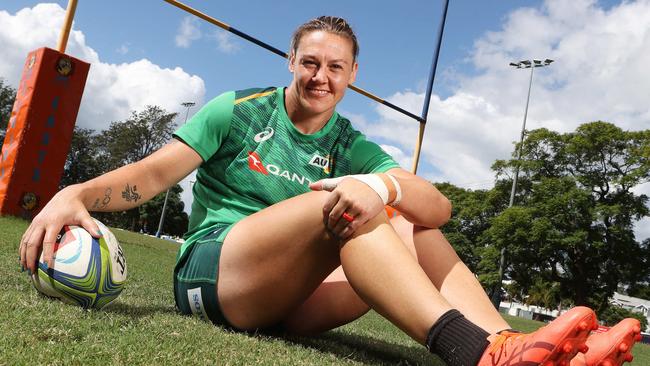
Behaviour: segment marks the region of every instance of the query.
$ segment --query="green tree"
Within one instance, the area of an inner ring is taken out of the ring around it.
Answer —
[[[16,95],[16,90],[9,85],[5,84],[4,78],[0,78],[0,147],[2,146],[11,114]]]
[[[542,129],[531,131],[523,144],[521,161],[497,161],[493,166],[499,180],[509,181],[508,172],[519,164],[522,174],[522,183],[517,191],[516,206],[506,210],[493,220],[488,234],[491,241],[499,248],[507,247],[508,275],[528,293],[537,283],[559,284],[560,299],[571,299],[576,305],[588,305],[602,311],[608,307],[608,299],[620,284],[634,284],[648,277],[649,247],[635,240],[633,228],[635,222],[649,214],[646,196],[634,193],[633,188],[650,180],[650,131],[624,131],[610,123],[593,122],[581,125],[575,132],[562,134]]]
[[[452,203],[452,217],[441,229],[460,257],[471,270],[478,275],[479,280],[484,288],[489,289],[499,288],[498,264],[499,252],[490,242],[485,240],[484,234],[491,225],[492,219],[496,216],[506,207],[508,200],[508,188],[500,183],[491,190],[468,190],[457,187],[449,183],[439,183],[435,185]]]
[[[631,311],[616,305],[612,305],[602,312],[598,313],[598,319],[606,325],[608,326],[612,326],[616,324],[622,320],[626,318],[634,318],[640,321],[642,330],[647,329],[648,321],[646,317],[642,314],[637,312]]]
[[[102,157],[102,153],[98,135],[94,134],[94,130],[75,127],[72,138],[70,150],[67,156],[61,181],[60,188],[73,184],[84,182],[98,176],[107,171],[107,167],[106,160]]]
[[[157,106],[147,106],[143,111],[135,112],[126,120],[117,122],[112,122],[107,130],[102,131],[101,136],[105,157],[110,169],[115,169],[124,165],[141,160],[161,147],[170,140],[176,127],[174,120],[178,113],[169,113]]]
[[[183,190],[180,185],[177,184],[170,188],[163,227],[161,232],[167,234],[177,236],[182,236],[187,230],[189,220],[187,215],[184,211],[184,204],[181,198],[181,194]],[[162,192],[139,207],[142,231],[151,234],[155,234],[157,230],[164,203],[166,192]]]
[[[143,111],[133,112],[129,118],[123,121],[112,122],[107,130],[102,131],[97,140],[101,147],[99,155],[101,160],[105,161],[106,170],[112,170],[131,163],[139,161],[157,150],[169,141],[176,126],[174,120],[176,113],[169,113],[157,106],[147,106]],[[143,222],[140,216],[140,208],[135,208],[128,211],[103,215],[106,221],[112,225],[134,231],[139,231]]]
[[[469,190],[457,187],[449,183],[437,183],[436,187],[452,202],[452,214],[450,219],[441,229],[461,258],[472,271],[476,271],[481,258],[479,253],[476,253],[476,247],[481,245],[481,236],[485,230],[489,228],[491,219],[499,213],[505,206],[505,197],[497,190]]]
[[[650,285],[647,283],[639,283],[631,286],[626,291],[628,296],[636,297],[641,299],[650,300]]]
[[[549,309],[558,308],[562,301],[560,290],[560,284],[556,282],[550,283],[544,280],[539,276],[537,280],[533,284],[529,290],[527,296],[524,301],[526,304],[535,305]]]

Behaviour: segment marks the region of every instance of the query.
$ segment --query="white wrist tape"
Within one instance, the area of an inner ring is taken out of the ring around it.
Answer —
[[[389,200],[389,191],[386,185],[380,176],[373,174],[366,174],[362,175],[350,175],[346,177],[351,178],[361,181],[366,184],[371,188],[378,194],[384,205],[388,204]]]
[[[395,177],[390,174],[386,174],[393,183],[395,188],[396,194],[396,195],[395,199],[391,202],[389,202],[389,205],[394,206],[398,204],[401,201],[402,197],[402,192],[401,187],[398,181]]]
[[[333,190],[344,178],[353,178],[366,184],[376,192],[382,201],[384,205],[388,204],[393,205],[397,204],[401,199],[402,194],[400,185],[394,177],[388,174],[365,174],[361,175],[351,175],[334,178],[326,179],[323,180],[323,189],[328,190]]]

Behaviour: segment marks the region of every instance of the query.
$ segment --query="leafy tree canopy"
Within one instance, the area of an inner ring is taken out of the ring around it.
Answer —
[[[506,210],[493,220],[487,234],[497,248],[507,248],[509,276],[528,291],[540,281],[550,284],[559,283],[560,298],[571,298],[575,304],[605,309],[608,305],[607,300],[621,283],[635,283],[648,276],[649,251],[647,244],[636,242],[633,229],[635,221],[648,216],[647,196],[635,193],[632,188],[650,180],[650,131],[624,131],[612,124],[598,121],[581,125],[575,132],[562,134],[544,129],[530,131],[522,146],[522,160],[498,161],[493,165],[498,180],[510,181],[509,172],[519,165],[522,173],[522,183],[517,192],[515,207]]]
[[[97,133],[89,129],[75,128],[61,183],[61,188],[67,185],[84,182],[121,166],[141,160],[161,147],[169,141],[176,126],[174,122],[175,113],[168,113],[158,106],[147,106],[143,111],[133,112],[129,118],[123,121],[113,122],[108,129]],[[92,213],[99,219],[109,225],[135,231],[140,231],[152,234],[156,234],[166,192],[163,192],[141,206],[127,211],[107,213]],[[184,211],[184,205],[180,196],[182,189],[178,184],[170,189],[163,229],[163,233],[180,236],[187,230],[188,216]]]

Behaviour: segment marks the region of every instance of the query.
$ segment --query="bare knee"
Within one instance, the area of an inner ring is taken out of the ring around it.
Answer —
[[[385,211],[383,209],[381,212],[357,228],[352,235],[348,238],[342,241],[344,242],[373,231],[379,227],[383,225],[390,225],[390,221]]]
[[[339,264],[338,241],[329,235],[324,228],[322,206],[327,192],[310,192],[273,205],[240,221],[234,226],[225,239],[220,257],[218,283],[218,297],[222,311],[231,324],[242,329],[252,329],[275,325],[281,321],[305,300]]]

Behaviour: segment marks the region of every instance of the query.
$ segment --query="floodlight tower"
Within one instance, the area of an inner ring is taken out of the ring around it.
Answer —
[[[161,214],[157,231],[155,235],[156,237],[160,237],[165,216],[168,199],[168,194],[169,196],[170,189],[167,189],[163,206]],[[187,120],[189,113],[190,108],[194,106],[197,103],[191,102],[185,102],[181,103],[181,105],[186,108],[186,114],[184,122],[184,125],[187,121]]]
[[[530,69],[530,76],[527,97],[520,138],[520,142],[517,151],[516,159],[517,163],[514,174],[508,207],[509,208],[513,206],[519,172],[519,163],[521,156],[521,150],[525,135],[525,131],[528,111],[532,84],[534,69],[541,67],[549,66],[554,60],[546,58],[544,61],[535,59],[531,60],[524,60],[517,62],[511,62],[509,65],[518,69]],[[499,310],[500,298],[500,289],[502,285],[505,268],[505,259],[506,247],[502,248],[500,253],[499,274],[499,280],[498,287],[493,289],[492,294],[492,302],[496,309]]]

